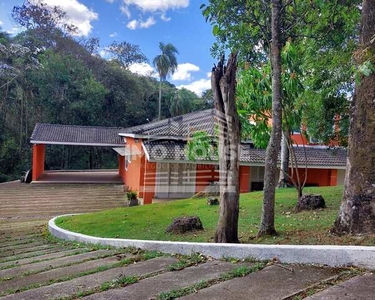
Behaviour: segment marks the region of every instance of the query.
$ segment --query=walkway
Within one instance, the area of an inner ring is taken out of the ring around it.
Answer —
[[[83,183],[106,184],[122,184],[122,180],[119,175],[117,170],[99,170],[97,171],[45,171],[37,181],[33,182],[33,184],[52,183],[63,183],[67,184],[74,183]]]
[[[358,275],[352,271],[310,266],[282,265],[277,262],[269,263],[216,261],[196,255],[189,257],[170,256],[152,252],[145,252],[135,249],[114,249],[58,241],[47,235],[46,222],[52,215],[80,211],[92,211],[115,206],[122,203],[116,195],[116,188],[112,199],[105,198],[102,190],[109,194],[109,186],[82,185],[64,186],[7,184],[0,186],[0,208],[2,219],[0,223],[0,299],[25,299],[29,300],[56,299],[132,299],[136,300],[151,299],[250,299],[254,300],[273,299],[372,299],[375,292],[375,276],[369,273]],[[41,195],[39,201],[36,195]]]

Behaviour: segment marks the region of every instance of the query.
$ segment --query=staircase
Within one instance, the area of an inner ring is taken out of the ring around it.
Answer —
[[[43,184],[37,185],[16,182],[12,183],[0,184],[0,219],[44,219],[63,214],[92,212],[125,206],[125,195],[122,185],[104,184]]]

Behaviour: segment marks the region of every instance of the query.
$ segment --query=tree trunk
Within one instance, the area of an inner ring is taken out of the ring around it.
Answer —
[[[215,236],[215,242],[220,243],[238,243],[239,190],[239,157],[240,135],[240,127],[235,100],[237,58],[237,54],[232,54],[229,59],[226,68],[224,68],[224,58],[222,58],[217,67],[214,68],[211,77],[212,88],[216,110],[216,115],[219,128],[219,158],[220,180],[220,214]]]
[[[289,157],[288,138],[289,132],[287,132],[289,131],[283,132],[281,143],[281,165],[279,179],[277,187],[280,188],[284,188],[288,187],[288,177],[287,175],[289,171]]]
[[[158,110],[158,120],[161,120],[161,104],[162,88],[162,80],[160,77],[159,88],[159,95]]]
[[[354,234],[359,233],[375,233],[375,121],[375,107],[374,103],[375,95],[375,73],[373,72],[368,76],[361,75],[360,84],[357,84],[353,100],[352,101],[347,164],[344,190],[344,194],[339,214],[336,220],[333,231],[339,234],[348,233]],[[375,43],[373,39],[375,35],[375,0],[364,0],[362,7],[362,16],[360,40],[360,44],[355,56],[359,64],[363,64],[366,60],[370,59],[373,65],[375,64]]]
[[[274,223],[276,177],[277,173],[277,163],[281,140],[282,130],[282,112],[281,99],[282,95],[281,78],[281,46],[280,25],[282,0],[272,0],[272,13],[271,22],[272,38],[270,56],[272,72],[272,128],[270,140],[266,151],[264,183],[264,194],[262,216],[258,236],[268,235],[272,235],[276,234]]]

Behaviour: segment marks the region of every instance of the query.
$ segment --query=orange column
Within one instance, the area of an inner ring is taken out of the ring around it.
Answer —
[[[329,186],[336,186],[337,184],[337,169],[332,169],[331,171],[330,169],[329,176]]]
[[[118,155],[119,167],[119,175],[122,179],[123,183],[125,183],[125,157],[120,155]]]
[[[149,162],[145,159],[145,168],[143,193],[143,204],[151,204],[153,199],[155,195],[156,175],[156,163],[154,162]]]
[[[33,149],[32,154],[33,152],[32,169],[33,167],[32,174],[32,180],[35,181],[42,175],[44,171],[45,155],[45,145],[43,144],[35,144],[34,146],[33,144]]]
[[[240,175],[240,193],[250,192],[250,166],[240,166],[240,171],[239,169]]]

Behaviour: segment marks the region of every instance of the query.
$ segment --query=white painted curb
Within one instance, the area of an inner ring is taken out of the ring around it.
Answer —
[[[274,245],[252,244],[225,244],[203,243],[177,242],[146,240],[119,239],[113,238],[100,238],[77,233],[62,229],[55,224],[55,221],[59,216],[50,220],[48,224],[49,230],[52,235],[56,237],[64,240],[103,245],[108,245],[120,248],[125,247],[134,247],[146,250],[154,250],[166,253],[176,253],[188,255],[195,252],[218,259],[223,258],[235,258],[239,259],[252,258],[259,260],[270,260],[275,258],[284,263],[292,263],[313,264],[326,265],[335,267],[342,266],[353,266],[371,269],[375,269],[375,247],[371,246],[343,246],[321,245]],[[62,216],[72,216],[70,214]]]

